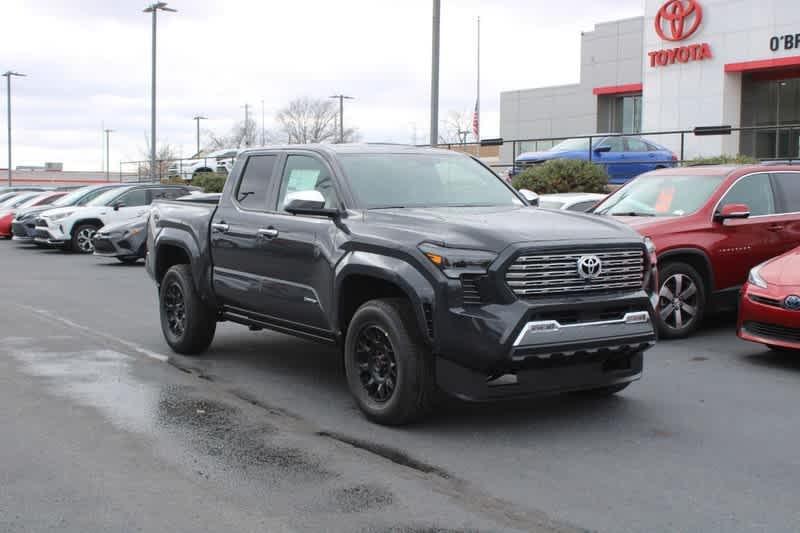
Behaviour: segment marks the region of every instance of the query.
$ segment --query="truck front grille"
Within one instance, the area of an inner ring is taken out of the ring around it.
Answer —
[[[608,292],[619,292],[640,289],[643,284],[645,273],[645,261],[644,250],[640,248],[588,249],[565,252],[522,253],[506,271],[506,282],[517,297],[529,299],[541,297],[590,294]],[[590,279],[584,279],[579,272],[579,262],[586,256],[593,256],[600,260],[600,272]]]

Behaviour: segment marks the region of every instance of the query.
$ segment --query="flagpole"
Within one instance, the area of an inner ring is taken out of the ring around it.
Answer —
[[[478,121],[478,127],[476,137],[476,139],[479,143],[480,139],[480,91],[481,87],[480,80],[480,16],[477,19],[477,89],[476,112],[477,117]]]

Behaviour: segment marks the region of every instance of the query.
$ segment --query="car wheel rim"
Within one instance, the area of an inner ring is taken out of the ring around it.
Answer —
[[[84,228],[79,231],[77,238],[78,247],[82,252],[89,253],[94,251],[94,247],[92,239],[96,233],[94,229],[88,228]]]
[[[165,293],[164,304],[164,308],[168,326],[171,333],[178,337],[182,336],[185,330],[186,322],[185,302],[183,292],[179,284],[173,283],[167,287]]]
[[[356,362],[359,374],[360,383],[370,399],[378,403],[384,403],[390,400],[396,388],[397,382],[397,365],[394,352],[388,334],[381,328],[373,324],[362,329],[357,338],[355,352]]]
[[[699,309],[699,293],[698,288],[692,278],[684,274],[678,273],[667,278],[662,284],[659,294],[659,304],[661,321],[670,329],[678,330],[687,328],[696,320]]]

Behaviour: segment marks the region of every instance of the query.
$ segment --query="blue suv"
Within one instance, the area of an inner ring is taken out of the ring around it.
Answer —
[[[556,159],[589,160],[605,167],[609,177],[609,182],[613,184],[622,184],[643,173],[656,169],[676,166],[678,158],[672,151],[651,141],[635,136],[594,137],[590,146],[589,138],[577,138],[564,140],[546,151],[521,153],[516,159],[514,167],[511,172],[512,177],[521,172],[528,166]]]

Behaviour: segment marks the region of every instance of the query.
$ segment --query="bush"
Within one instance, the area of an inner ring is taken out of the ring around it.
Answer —
[[[514,178],[513,184],[516,189],[528,189],[540,194],[546,194],[572,192],[603,193],[607,192],[608,176],[604,168],[588,161],[558,159],[531,166]]]
[[[224,186],[227,178],[226,174],[218,173],[198,173],[191,182],[194,186],[202,187],[203,191],[209,193],[222,192]]]
[[[698,157],[688,161],[686,164],[690,166],[707,165],[718,165],[733,164],[742,165],[759,163],[758,159],[750,156],[738,154],[740,155],[724,155],[709,157]]]

